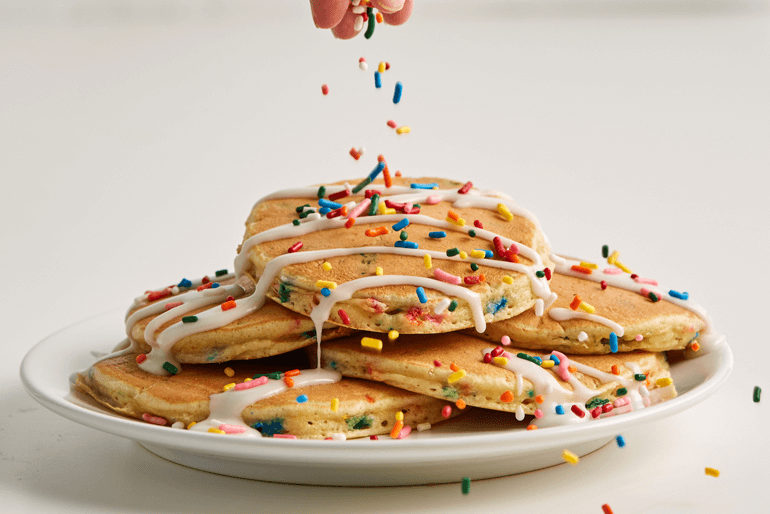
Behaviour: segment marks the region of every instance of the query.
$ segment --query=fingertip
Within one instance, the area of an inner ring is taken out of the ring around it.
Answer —
[[[413,0],[404,0],[402,9],[397,12],[388,14],[383,13],[383,18],[386,24],[397,26],[405,23],[409,18],[412,12],[413,8]]]
[[[355,24],[356,18],[360,16],[353,13],[351,11],[347,11],[337,25],[332,28],[333,35],[338,39],[346,40],[354,37],[361,31],[355,29]]]
[[[323,29],[333,28],[340,23],[348,9],[349,4],[349,0],[310,0],[312,17],[316,27]]]
[[[372,0],[373,5],[384,15],[389,14],[395,13],[401,10],[405,4],[405,0]]]

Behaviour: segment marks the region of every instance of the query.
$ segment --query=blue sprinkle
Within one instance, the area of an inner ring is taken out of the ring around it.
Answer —
[[[611,332],[610,335],[610,351],[613,353],[617,353],[618,349],[618,338],[615,332]]]
[[[557,405],[555,408],[555,410],[556,414],[561,415],[565,414],[564,413],[564,407],[563,409],[562,405]]]
[[[394,242],[394,246],[404,248],[414,249],[418,249],[418,244],[414,242],[410,241],[399,241],[401,240]]]
[[[385,162],[379,162],[377,165],[369,175],[369,179],[372,181],[382,172],[385,166]]]
[[[192,283],[191,281],[185,278],[183,278],[178,285],[178,287],[188,288],[191,287]]]
[[[500,300],[487,303],[485,310],[486,313],[491,313],[494,315],[507,305],[508,301],[506,297],[501,297]]]
[[[221,286],[220,285],[218,282],[214,282],[211,287],[211,289],[215,289]]]
[[[423,287],[417,287],[416,289],[416,293],[419,299],[420,303],[427,303],[427,298],[424,291]]]
[[[446,237],[446,232],[444,231],[432,231],[434,232],[429,232],[429,237],[432,238],[442,238]]]
[[[687,292],[680,293],[680,292],[674,290],[670,290],[669,293],[670,296],[676,298],[683,300],[688,300],[689,296],[689,293]]]
[[[560,360],[557,356],[553,355],[551,355],[550,358],[550,360],[554,361],[555,365],[559,365],[560,364]]]
[[[327,288],[325,287],[321,289],[321,294],[325,297],[326,297],[330,296],[331,292],[329,288]]]
[[[318,200],[318,204],[322,207],[324,207],[332,209],[337,209],[342,207],[342,204],[335,202],[322,198]]]
[[[616,440],[618,447],[623,448],[625,445],[626,444],[624,438],[620,435],[619,434],[616,438]]]
[[[324,207],[319,210],[319,214],[323,216],[325,216],[328,212],[332,212],[330,211],[333,210],[328,207]]]
[[[395,86],[393,101],[394,104],[398,104],[401,100],[402,92],[403,87],[401,82],[397,82]]]
[[[308,401],[308,396],[304,394],[297,397],[296,400],[299,403],[304,403]]]
[[[382,87],[381,76],[379,72],[380,71],[375,71],[374,75],[375,81],[375,86],[376,88],[380,88]]]
[[[413,189],[436,189],[438,188],[438,184],[436,183],[422,184],[415,183],[413,183],[409,186]]]
[[[542,358],[538,356],[534,356],[534,358],[537,362],[539,366],[540,365],[542,364]]]
[[[409,221],[406,217],[400,221],[392,226],[393,231],[399,231],[403,229],[409,225]]]

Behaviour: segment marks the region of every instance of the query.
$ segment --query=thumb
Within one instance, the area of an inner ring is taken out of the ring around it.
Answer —
[[[403,6],[399,11],[392,13],[382,13],[385,23],[392,25],[400,25],[406,22],[409,18],[412,12],[413,8],[413,0],[404,0]]]
[[[311,10],[314,23],[318,28],[325,29],[334,27],[340,23],[350,4],[349,0],[310,0]]]

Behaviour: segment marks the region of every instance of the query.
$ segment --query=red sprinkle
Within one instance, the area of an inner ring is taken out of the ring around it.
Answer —
[[[359,160],[361,156],[361,155],[355,148],[351,148],[350,152],[349,152],[352,157],[356,160]]]
[[[348,315],[343,309],[338,309],[338,313],[344,325],[350,325],[351,321]]]
[[[347,214],[347,210],[346,205],[342,207],[334,210],[327,213],[326,216],[328,219],[332,219]]]
[[[390,69],[390,64],[387,62],[385,62],[385,69],[388,70]]]
[[[388,120],[387,123],[388,126],[395,129],[397,126],[396,122],[392,120]]]
[[[483,229],[483,225],[481,221],[479,220],[474,220],[474,225],[476,228]]]
[[[602,280],[600,283],[602,291],[607,289],[607,285],[606,281]]]
[[[226,301],[231,301],[235,299],[234,296],[228,296],[226,299]]]
[[[465,276],[464,279],[464,283],[470,285],[475,284],[479,284],[481,281],[481,276]]]
[[[458,190],[459,195],[460,194],[467,194],[473,186],[472,182],[469,181]]]
[[[576,405],[572,405],[571,409],[574,414],[581,418],[584,418],[586,413]]]
[[[378,190],[368,189],[366,190],[365,191],[365,198],[370,198],[375,194],[380,195],[381,197],[382,193]]]
[[[604,404],[602,407],[602,412],[607,413],[611,412],[613,409],[613,405],[608,403],[609,404]]]
[[[591,413],[592,418],[598,418],[602,411],[601,406],[598,406],[592,410]]]
[[[205,276],[204,276],[201,281],[202,284],[206,284],[206,283],[210,282],[210,281],[209,277]]]
[[[322,86],[322,91],[323,95],[328,95],[329,91],[328,85],[324,84]]]
[[[491,353],[485,353],[483,359],[484,363],[491,363],[492,359],[492,357]]]
[[[447,405],[442,409],[441,413],[442,417],[447,418],[451,415],[452,410],[451,406]]]
[[[370,440],[378,440],[378,436],[376,435],[372,435],[368,438],[370,438]]]
[[[224,311],[232,309],[236,307],[236,302],[233,300],[229,301],[227,301],[222,304],[221,303],[221,307],[222,311]]]
[[[337,202],[336,201],[339,199],[346,197],[350,195],[350,191],[346,189],[339,192],[332,194],[328,196],[328,200]]]
[[[136,360],[137,364],[141,364],[143,362],[147,359],[147,355],[145,354],[139,354],[138,356],[137,354]]]
[[[580,272],[586,274],[592,274],[592,270],[593,269],[578,265],[574,265],[570,268],[574,271]]]
[[[507,253],[507,252],[499,236],[494,236],[493,241],[498,257],[503,258],[504,258]]]
[[[613,512],[611,508],[608,504],[603,504],[602,506],[603,514],[613,514]]]
[[[165,310],[169,310],[173,308],[177,307],[183,304],[183,302],[170,302],[165,305]]]
[[[385,200],[385,206],[388,208],[392,208],[397,210],[398,211],[402,211],[405,207],[406,203],[401,203],[393,202],[389,200]]]
[[[497,357],[503,354],[504,350],[502,346],[496,346],[491,352],[491,356],[493,357]]]
[[[630,277],[632,279],[636,279],[638,276],[638,274],[631,274]]]
[[[365,395],[365,399],[366,398],[368,402],[373,403],[375,403],[375,399],[369,395]]]
[[[436,360],[433,361],[435,367],[441,367],[442,365],[442,363],[440,361]]]
[[[148,294],[148,299],[149,301],[153,301],[158,300],[167,296],[171,295],[171,291],[169,288],[159,291],[153,291]]]
[[[213,285],[213,283],[209,282],[207,282],[196,288],[197,291],[200,291],[211,288]]]
[[[543,271],[544,271],[546,279],[550,281],[552,276],[552,274],[550,268],[546,267]]]
[[[303,247],[303,243],[302,242],[298,242],[288,248],[288,253],[292,253],[296,252],[302,248]]]

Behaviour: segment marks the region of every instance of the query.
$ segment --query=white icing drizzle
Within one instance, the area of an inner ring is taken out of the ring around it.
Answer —
[[[615,322],[607,318],[598,315],[585,312],[575,311],[564,308],[553,308],[549,310],[549,316],[557,321],[564,321],[574,319],[582,319],[597,322],[606,326],[613,330],[619,338],[624,335],[624,328]]]

